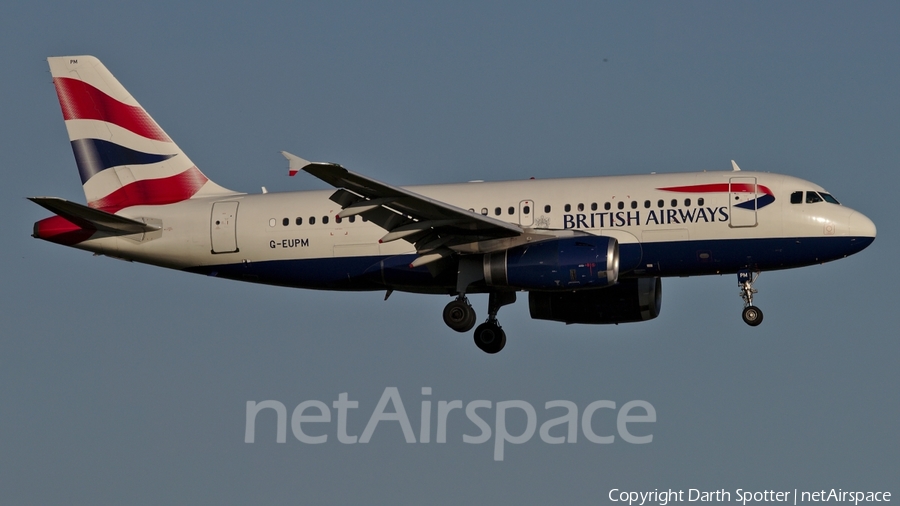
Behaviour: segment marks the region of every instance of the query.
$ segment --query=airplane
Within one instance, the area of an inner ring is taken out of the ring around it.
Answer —
[[[496,317],[501,307],[515,302],[517,292],[527,292],[531,318],[573,324],[615,324],[650,320],[660,315],[663,277],[736,274],[743,303],[742,320],[753,327],[762,323],[763,313],[754,303],[754,282],[761,272],[819,264],[856,254],[874,241],[877,229],[868,217],[843,205],[820,186],[792,176],[741,170],[735,161],[727,171],[542,179],[398,187],[326,162],[310,162],[285,151],[290,176],[305,172],[333,186],[336,190],[246,194],[221,187],[205,176],[97,58],[90,56],[48,57],[48,62],[88,205],[53,197],[29,198],[55,215],[34,223],[33,237],[111,257],[227,279],[306,289],[385,292],[385,300],[395,291],[451,296],[443,312],[444,323],[456,332],[473,332],[477,347],[490,355],[504,349],[507,337]],[[488,293],[488,318],[480,323],[466,295]]]

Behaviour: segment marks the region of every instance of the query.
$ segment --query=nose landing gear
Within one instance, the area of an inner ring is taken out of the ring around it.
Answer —
[[[763,320],[763,313],[759,308],[753,305],[753,295],[759,292],[753,288],[753,284],[759,276],[759,271],[754,272],[746,269],[737,272],[741,298],[744,300],[744,308],[742,312],[742,318],[745,323],[751,326],[758,326]]]

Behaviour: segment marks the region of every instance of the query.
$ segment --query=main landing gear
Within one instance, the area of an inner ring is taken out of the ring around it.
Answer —
[[[515,292],[491,292],[489,296],[488,319],[476,328],[474,334],[474,341],[477,347],[486,353],[494,354],[502,350],[506,343],[506,335],[496,318],[498,312],[501,307],[515,302],[516,296]],[[454,300],[447,304],[443,312],[444,321],[452,329],[458,332],[466,332],[472,329],[476,320],[475,312],[464,295],[461,295]]]
[[[474,327],[476,320],[476,313],[464,295],[460,295],[457,299],[452,301],[444,308],[443,315],[444,322],[452,329],[458,332],[466,332],[470,330]]]
[[[753,288],[753,284],[759,275],[759,271],[742,270],[737,272],[740,290],[740,295],[744,301],[744,308],[742,312],[742,318],[745,323],[751,326],[758,326],[763,320],[763,313],[759,308],[753,305],[753,295],[759,291]]]

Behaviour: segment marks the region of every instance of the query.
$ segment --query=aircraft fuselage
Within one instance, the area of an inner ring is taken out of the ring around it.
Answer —
[[[766,173],[739,171],[572,178],[452,184],[408,187],[411,191],[477,213],[483,213],[520,226],[527,231],[570,230],[617,238],[620,246],[622,277],[659,277],[734,273],[740,269],[773,270],[811,265],[845,257],[866,247],[874,237],[874,227],[865,216],[847,207],[824,201],[792,204],[789,199],[792,192],[825,192],[820,186],[794,177]],[[379,244],[386,231],[360,217],[339,219],[341,207],[328,199],[333,190],[237,195],[189,200],[169,205],[129,207],[118,214],[140,219],[147,218],[161,221],[162,232],[110,237],[100,232],[75,247],[105,255],[204,274],[261,283],[302,288],[345,290],[404,290],[429,293],[452,293],[457,280],[435,278],[426,266],[409,268],[417,253],[412,245],[402,240]],[[758,191],[728,191],[732,185],[755,183]],[[770,191],[773,198],[761,207],[758,199],[768,197],[760,188]],[[225,245],[213,245],[216,235],[224,236]]]

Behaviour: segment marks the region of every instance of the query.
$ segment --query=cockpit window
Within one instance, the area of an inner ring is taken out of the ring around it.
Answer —
[[[827,202],[839,205],[841,204],[830,194],[822,192],[820,192],[820,194],[824,199]]]
[[[810,204],[824,201],[838,205],[840,204],[832,195],[824,192],[806,191],[805,203]],[[790,199],[791,204],[800,204],[804,202],[804,191],[796,191],[791,194]]]

